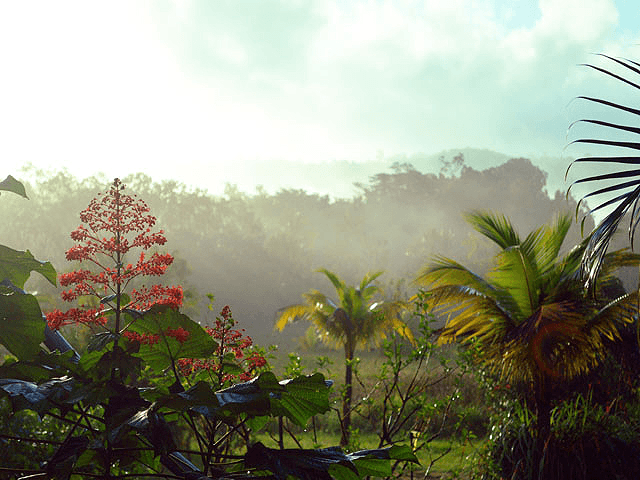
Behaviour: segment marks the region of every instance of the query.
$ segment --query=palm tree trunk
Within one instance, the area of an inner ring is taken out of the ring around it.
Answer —
[[[343,447],[348,444],[350,435],[351,419],[352,387],[352,366],[354,355],[354,350],[353,341],[347,340],[344,345],[345,351],[345,390],[343,395],[342,410],[342,415],[341,436],[340,445]]]
[[[536,415],[536,436],[534,446],[535,450],[533,456],[534,462],[533,466],[534,470],[534,474],[533,478],[544,479],[546,468],[543,464],[545,456],[544,451],[551,434],[551,419],[552,405],[549,399],[547,386],[548,380],[544,378],[539,381],[540,384],[537,389],[535,401]]]

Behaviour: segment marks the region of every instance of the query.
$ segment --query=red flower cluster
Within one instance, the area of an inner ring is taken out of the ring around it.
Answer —
[[[167,305],[173,308],[178,308],[182,305],[184,294],[181,286],[171,286],[153,285],[151,288],[143,287],[131,291],[132,300],[128,307],[140,310],[144,310],[148,309],[153,305]]]
[[[142,344],[153,345],[159,343],[160,335],[158,334],[145,334],[147,333],[140,334],[136,332],[130,331],[125,331],[122,335],[128,340],[133,342],[137,342]]]
[[[52,330],[56,330],[65,325],[74,324],[84,324],[91,325],[91,324],[103,326],[107,324],[107,318],[95,309],[84,309],[72,308],[66,312],[62,312],[57,309],[47,314],[47,321],[49,326]]]
[[[182,344],[187,340],[190,335],[190,332],[181,327],[174,329],[168,328],[165,333],[167,336],[175,338],[178,342]]]
[[[141,334],[131,331],[125,331],[122,335],[123,337],[132,342],[137,342],[142,344],[153,345],[158,343],[161,336],[160,334],[155,334],[145,333]],[[182,344],[187,340],[190,335],[188,331],[181,327],[176,329],[168,328],[164,333],[166,336],[175,338],[177,340]]]
[[[267,366],[267,361],[264,355],[253,347],[253,340],[244,334],[244,329],[236,329],[234,320],[229,306],[225,306],[222,310],[213,327],[206,327],[207,333],[220,344],[214,356],[208,359],[194,359],[184,358],[178,360],[178,365],[181,375],[190,376],[202,370],[206,370],[217,375],[222,385],[237,378],[241,381],[249,381],[260,368]],[[228,353],[232,353],[237,365],[243,369],[241,373],[224,372],[224,363],[229,362]]]
[[[161,276],[173,261],[172,255],[155,253],[145,257],[145,250],[167,242],[162,230],[152,231],[157,219],[150,214],[147,204],[135,196],[124,194],[125,186],[119,179],[115,179],[107,193],[91,200],[87,208],[80,213],[81,225],[71,233],[71,238],[77,243],[66,252],[67,260],[85,262],[97,266],[97,272],[84,268],[58,276],[61,286],[68,287],[61,294],[63,300],[70,302],[87,295],[98,297],[100,304],[99,308],[86,310],[72,309],[66,312],[55,310],[47,315],[48,326],[54,330],[68,324],[89,324],[105,326],[107,322],[105,313],[110,310],[116,311],[116,319],[125,307],[140,310],[147,309],[156,304],[168,305],[174,308],[181,307],[183,300],[183,292],[180,286],[167,287],[156,285],[131,290],[131,299],[126,305],[122,301],[125,291],[133,279],[142,276]],[[143,249],[135,263],[124,264],[125,255],[135,248]]]

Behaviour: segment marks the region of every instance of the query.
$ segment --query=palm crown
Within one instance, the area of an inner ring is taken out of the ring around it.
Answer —
[[[500,249],[495,256],[493,268],[483,278],[451,259],[441,257],[420,272],[416,283],[428,286],[430,294],[429,305],[435,311],[446,312],[451,315],[440,337],[441,343],[472,338],[479,340],[484,364],[508,382],[533,385],[541,395],[550,381],[571,378],[586,372],[594,366],[605,351],[605,338],[614,339],[619,337],[618,328],[623,321],[633,321],[637,292],[625,294],[613,274],[618,267],[638,265],[639,256],[622,250],[606,254],[599,274],[596,297],[587,296],[580,278],[580,264],[587,242],[582,243],[562,257],[560,252],[571,223],[570,215],[559,216],[552,225],[539,228],[521,239],[511,223],[504,217],[475,211],[467,216],[467,220],[477,231],[497,244]],[[612,299],[610,293],[617,290],[620,295]]]
[[[402,320],[402,314],[408,307],[407,303],[399,301],[387,302],[377,299],[381,293],[380,288],[373,283],[383,272],[367,273],[358,287],[347,285],[337,275],[326,269],[319,269],[332,283],[338,296],[338,304],[325,294],[313,289],[302,295],[306,303],[293,305],[279,311],[275,327],[281,331],[288,324],[298,320],[304,320],[312,322],[322,342],[335,348],[350,346],[353,352],[357,347],[378,346],[391,329],[412,341],[412,332]]]
[[[387,332],[393,330],[413,342],[413,337],[410,329],[402,320],[403,313],[409,308],[408,302],[398,301],[387,302],[380,299],[381,289],[373,283],[383,272],[368,273],[362,280],[358,288],[348,285],[332,272],[326,269],[319,269],[332,283],[338,296],[337,304],[324,294],[314,289],[302,295],[306,303],[289,306],[278,312],[275,327],[281,331],[289,323],[299,320],[304,320],[312,322],[320,339],[326,344],[338,348],[343,345],[345,354],[345,389],[342,408],[342,432],[341,445],[348,444],[351,413],[352,381],[352,363],[356,348],[371,345],[377,345],[387,336]]]

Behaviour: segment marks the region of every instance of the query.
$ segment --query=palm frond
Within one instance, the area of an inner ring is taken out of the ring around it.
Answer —
[[[448,314],[449,318],[439,338],[439,343],[449,343],[468,338],[479,336],[482,340],[487,335],[499,335],[498,325],[502,325],[506,328],[513,328],[515,324],[510,313],[505,311],[497,301],[493,298],[461,285],[448,285],[430,290],[429,305],[429,310],[438,315],[444,313]],[[495,329],[492,333],[484,329],[489,325],[494,325]]]
[[[504,249],[521,243],[519,235],[509,220],[505,216],[492,214],[488,212],[475,211],[464,215],[467,222],[471,224],[474,229],[497,244],[500,248]]]
[[[344,282],[340,280],[338,276],[334,273],[324,268],[321,268],[317,270],[317,272],[323,273],[331,282],[338,293],[346,289],[346,286]]]
[[[380,276],[385,272],[383,271],[379,271],[375,272],[371,272],[365,275],[362,280],[359,287],[362,292],[363,292]]]
[[[535,246],[534,254],[537,267],[540,273],[544,275],[548,271],[553,268],[556,263],[561,250],[572,223],[570,214],[563,214],[556,217],[551,228],[543,228],[538,241]]]
[[[279,310],[276,315],[275,329],[282,331],[287,324],[295,322],[299,320],[307,320],[312,312],[312,308],[307,305],[298,304],[296,305],[292,305]]]
[[[448,285],[463,284],[480,292],[488,294],[496,289],[492,285],[479,275],[468,269],[461,264],[451,259],[441,256],[436,256],[432,263],[422,268],[414,281],[417,285],[434,287]]]
[[[631,207],[635,213],[637,209],[637,204],[640,199],[640,185],[634,191],[626,195],[624,199],[610,214],[606,216],[589,236],[589,240],[582,257],[582,271],[586,288],[593,292],[595,289],[596,280],[599,274],[602,264],[610,243],[620,223]],[[633,244],[633,230],[630,229],[629,234],[630,243]]]
[[[619,331],[622,326],[637,321],[638,317],[638,290],[621,296],[612,301],[603,307],[594,314],[587,324],[587,328],[604,336],[612,341],[619,338]]]
[[[490,283],[507,292],[514,301],[517,308],[517,317],[529,317],[537,307],[540,290],[540,284],[541,276],[531,258],[518,246],[512,246],[496,254],[496,267],[487,274]]]
[[[318,310],[323,310],[332,311],[338,306],[325,294],[313,289],[302,295],[306,303],[310,308]]]
[[[582,273],[586,287],[593,292],[596,280],[612,237],[624,216],[631,211],[629,231],[630,241],[633,246],[633,236],[640,217],[638,208],[640,199],[640,169],[621,171],[615,171],[576,180],[572,185],[580,184],[597,185],[601,182],[608,182],[607,186],[586,194],[581,200],[614,192],[623,192],[613,198],[600,200],[590,213],[611,206],[615,207],[590,234],[590,240],[584,252],[582,260]],[[610,63],[611,67],[603,67],[590,64],[584,65],[635,89],[640,89],[640,85],[635,79],[640,73],[637,63],[627,60],[604,55],[598,55]],[[614,155],[610,156],[584,157],[574,160],[568,168],[578,163],[589,162],[597,162],[609,167],[620,165],[640,165],[640,155]],[[633,138],[629,140],[604,138],[580,138],[570,143],[577,144],[599,145],[615,149],[623,149],[640,150],[640,143]],[[582,119],[571,124],[569,130],[581,122],[603,128],[607,131],[630,135],[640,135],[640,127],[594,119]],[[594,97],[580,96],[580,99],[606,107],[612,111],[624,112],[640,117],[640,110],[625,105]],[[612,67],[622,68],[622,73],[616,73]]]

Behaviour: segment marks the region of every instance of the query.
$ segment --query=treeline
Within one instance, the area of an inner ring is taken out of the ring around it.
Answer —
[[[277,309],[300,301],[300,295],[312,287],[329,292],[332,288],[325,277],[313,271],[321,266],[337,272],[347,283],[357,283],[367,271],[382,270],[386,272],[381,278],[388,295],[412,292],[411,280],[420,267],[435,254],[446,255],[484,273],[494,248],[473,232],[463,218],[464,212],[476,209],[495,211],[507,215],[524,233],[545,224],[558,212],[575,211],[576,201],[557,191],[551,197],[546,191],[546,174],[526,159],[513,159],[499,166],[481,171],[465,166],[461,155],[444,164],[440,174],[423,174],[407,163],[392,165],[390,171],[372,176],[367,183],[357,185],[359,194],[353,198],[340,199],[289,189],[270,194],[261,189],[250,195],[229,184],[223,196],[215,196],[174,181],[155,182],[150,176],[141,173],[123,178],[128,190],[147,202],[169,240],[165,249],[177,258],[163,282],[183,284],[187,291],[187,307],[195,318],[206,321],[206,293],[214,293],[217,307],[230,304],[239,323],[261,344],[285,343],[284,337],[271,331]],[[36,258],[50,260],[60,273],[78,267],[65,260],[64,253],[72,244],[69,234],[79,223],[79,213],[97,193],[105,191],[112,180],[101,175],[79,180],[65,170],[52,173],[26,168],[23,178],[30,200],[7,195],[0,204],[0,243],[17,248],[28,244]],[[44,308],[60,305],[57,292],[34,278],[28,286],[41,292]],[[579,228],[573,227],[567,246],[580,241]],[[301,335],[304,327],[288,331],[289,339]],[[21,172],[7,172],[19,177]]]

